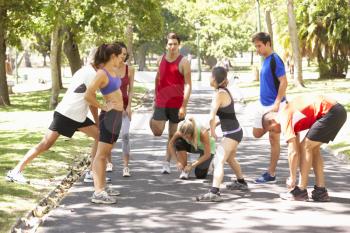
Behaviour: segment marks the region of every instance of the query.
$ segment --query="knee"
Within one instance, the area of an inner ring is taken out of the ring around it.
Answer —
[[[154,136],[161,136],[162,134],[162,132],[158,130],[153,130],[152,128],[152,132]]]
[[[252,132],[254,137],[257,138],[261,138],[265,133],[265,131],[263,129],[253,128],[253,132]]]

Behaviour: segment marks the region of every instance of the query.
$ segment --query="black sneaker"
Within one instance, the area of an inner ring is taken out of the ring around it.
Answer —
[[[330,201],[330,197],[329,196],[326,188],[324,187],[317,187],[315,184],[314,189],[312,192],[312,199],[317,202],[328,202]]]
[[[282,193],[281,192],[280,197],[285,200],[304,201],[308,201],[308,193],[306,189],[305,190],[301,190],[298,186],[294,186],[296,187],[292,190],[286,193]]]

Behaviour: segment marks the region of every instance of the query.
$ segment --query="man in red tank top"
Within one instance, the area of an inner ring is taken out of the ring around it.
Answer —
[[[192,85],[191,82],[191,70],[189,61],[179,53],[180,38],[174,33],[169,33],[167,36],[167,53],[158,60],[158,69],[155,82],[154,112],[150,122],[150,128],[155,136],[161,136],[164,130],[166,122],[169,120],[168,137],[168,144],[177,129],[177,124],[185,118],[187,105],[191,92]],[[165,174],[170,174],[170,162],[171,158],[167,150],[162,173]]]
[[[333,141],[345,122],[347,117],[347,113],[344,107],[333,99],[320,95],[315,96],[311,95],[302,95],[294,98],[290,101],[278,112],[268,112],[262,116],[262,124],[265,130],[283,134],[288,145],[288,157],[290,172],[290,176],[287,181],[287,184],[290,189],[288,193],[284,193],[279,196],[283,199],[303,201],[308,199],[308,194],[307,190],[309,173],[312,166],[315,176],[315,185],[312,194],[312,200],[322,202],[330,200],[325,184],[323,159],[320,153],[320,146],[324,143],[329,143],[329,141]],[[297,172],[300,164],[300,177],[299,184],[296,186]],[[301,139],[300,132],[307,129],[309,129],[304,139]]]

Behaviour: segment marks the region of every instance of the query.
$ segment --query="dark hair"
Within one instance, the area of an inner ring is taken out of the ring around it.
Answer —
[[[170,32],[167,36],[166,38],[166,42],[168,42],[169,39],[176,39],[178,41],[179,45],[181,41],[179,36],[175,33],[174,32]]]
[[[215,80],[218,85],[221,83],[226,79],[227,79],[227,72],[225,68],[220,66],[216,67],[214,67],[212,71],[212,76],[213,76]]]
[[[259,32],[255,34],[252,37],[252,42],[254,43],[256,41],[260,41],[265,45],[268,43],[266,42],[270,42],[270,46],[271,44],[271,38],[269,34],[265,32]]]
[[[122,53],[122,47],[119,45],[115,43],[110,44],[106,44],[104,43],[98,47],[94,57],[94,65],[96,66],[100,66],[98,65],[103,64],[109,61],[112,54],[116,55],[117,56]]]
[[[124,42],[118,41],[120,42],[115,42],[115,44],[119,45],[121,47],[126,49],[127,51],[127,47]],[[129,54],[128,51],[125,59],[124,62],[126,62],[129,58]]]

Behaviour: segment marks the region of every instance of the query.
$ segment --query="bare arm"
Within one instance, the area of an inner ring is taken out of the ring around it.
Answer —
[[[134,77],[135,71],[132,67],[128,67],[129,71],[128,70],[129,77],[128,94],[128,104],[126,110],[127,113],[130,120],[131,120],[131,114],[132,114],[131,110],[132,100],[134,93]]]
[[[222,100],[222,94],[219,93],[221,92],[217,92],[213,101],[210,113],[210,123],[209,121],[210,127],[210,132],[211,136],[217,139],[217,136],[215,132],[215,128],[220,124],[220,122],[216,122],[216,114],[221,104]]]
[[[286,94],[286,90],[288,85],[288,82],[286,76],[283,76],[278,78],[280,82],[280,83],[277,96],[274,103],[273,111],[278,111],[280,104],[283,98]]]
[[[89,105],[90,111],[94,119],[96,125],[98,128],[99,123],[98,114],[98,108],[95,107],[90,105],[90,107]]]
[[[158,66],[156,75],[155,80],[154,96],[154,101],[156,100],[157,90],[156,92],[157,88],[157,87],[159,84],[160,79],[159,68],[162,57],[159,57],[157,62],[157,66]]]
[[[190,96],[192,88],[191,74],[191,70],[189,61],[186,59],[184,59],[183,65],[184,79],[185,83],[184,90],[184,98],[182,106],[185,108],[187,108],[187,106]]]
[[[181,137],[181,133],[179,132],[175,132],[175,134],[173,136],[170,140],[168,144],[168,151],[171,158],[175,158],[177,160],[175,161],[179,161],[177,159],[175,147],[175,143],[177,139]],[[182,167],[180,168],[179,165],[183,166],[177,162],[177,165],[179,169],[183,169],[182,168]]]
[[[210,158],[211,154],[210,141],[209,132],[206,130],[201,130],[200,133],[201,131],[200,139],[202,143],[204,146],[204,152],[203,156],[202,156],[190,166],[195,167],[203,163]]]

